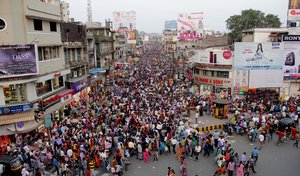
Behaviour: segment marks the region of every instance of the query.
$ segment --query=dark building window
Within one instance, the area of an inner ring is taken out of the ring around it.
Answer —
[[[55,32],[57,32],[57,27],[56,22],[50,22],[50,31]]]
[[[35,20],[33,20],[34,24],[34,30],[42,31],[43,29],[42,24],[42,20],[33,19]]]

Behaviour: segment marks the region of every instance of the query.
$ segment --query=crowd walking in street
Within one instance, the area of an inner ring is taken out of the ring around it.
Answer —
[[[231,176],[235,175],[240,176],[256,174],[256,165],[259,157],[259,153],[265,150],[264,145],[266,141],[273,140],[274,133],[278,133],[278,144],[282,143],[285,138],[290,138],[295,141],[293,146],[298,147],[299,139],[298,123],[299,97],[293,97],[286,101],[251,100],[249,96],[245,101],[237,100],[230,105],[237,108],[234,115],[237,128],[233,129],[238,133],[245,128],[254,143],[257,137],[260,145],[254,147],[252,153],[236,153],[233,147],[227,142],[228,131],[224,130],[205,132],[200,133],[196,128],[186,132],[184,125],[191,111],[196,111],[195,125],[202,114],[212,115],[216,107],[210,97],[192,95],[188,91],[192,84],[188,79],[182,79],[174,78],[174,68],[169,57],[162,52],[160,44],[154,44],[143,51],[143,56],[137,64],[129,66],[129,78],[122,78],[112,75],[89,92],[87,98],[83,97],[77,102],[73,102],[66,110],[71,114],[65,119],[58,118],[53,120],[53,126],[38,133],[38,140],[31,140],[30,136],[16,135],[14,141],[10,144],[1,148],[0,155],[6,154],[19,157],[23,165],[21,176],[38,175],[45,175],[45,168],[51,165],[54,169],[53,174],[67,176],[96,176],[96,169],[120,176],[124,174],[132,158],[136,158],[147,164],[151,162],[158,162],[163,155],[174,155],[177,160],[181,173],[175,173],[175,169],[168,167],[167,176],[181,175],[187,176],[189,172],[189,162],[195,162],[200,158],[209,159],[212,155],[216,165],[215,176],[227,175]],[[279,120],[283,117],[293,119],[292,125],[281,128]]]

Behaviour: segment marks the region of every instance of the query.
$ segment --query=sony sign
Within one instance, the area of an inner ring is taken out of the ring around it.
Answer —
[[[300,35],[283,35],[283,41],[300,41]]]

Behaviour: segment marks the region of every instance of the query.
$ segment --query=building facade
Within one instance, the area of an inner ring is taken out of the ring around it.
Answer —
[[[195,88],[195,92],[197,92],[201,95],[209,95],[218,99],[231,99],[232,94],[233,80],[233,56],[231,51],[227,50],[211,49],[206,50],[197,50],[196,53],[194,63],[194,72],[193,77]]]
[[[21,45],[23,46],[34,45],[35,49],[32,54],[37,57],[34,63],[38,69],[36,74],[13,75],[8,78],[4,77],[0,77],[0,106],[4,115],[0,115],[0,125],[8,125],[0,129],[11,129],[5,131],[6,135],[18,132],[27,131],[35,128],[37,124],[34,119],[34,111],[33,105],[39,102],[45,102],[45,114],[54,110],[53,105],[60,104],[58,106],[67,102],[61,102],[59,96],[64,96],[68,94],[65,90],[65,83],[71,71],[65,64],[61,35],[60,25],[61,21],[60,1],[32,0],[3,0],[0,7],[0,15],[5,21],[7,26],[4,30],[0,31],[0,39],[1,47],[6,46]],[[52,97],[56,97],[55,101]],[[12,127],[17,124],[14,128]]]

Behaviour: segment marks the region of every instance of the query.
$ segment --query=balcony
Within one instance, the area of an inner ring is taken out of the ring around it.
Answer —
[[[86,65],[84,64],[88,64],[88,62],[84,60],[78,60],[74,61],[69,61],[69,66],[72,68],[80,67]]]
[[[114,40],[114,38],[109,36],[103,36],[95,38],[95,43],[106,42],[113,42]]]

